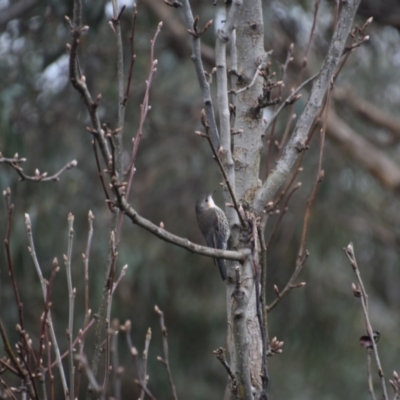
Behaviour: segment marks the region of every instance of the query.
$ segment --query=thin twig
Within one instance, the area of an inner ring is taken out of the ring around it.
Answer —
[[[83,344],[83,339],[85,336],[87,332],[94,324],[96,320],[95,318],[92,318],[88,324],[83,328],[85,329],[81,329],[72,344],[74,348],[78,343],[81,347]],[[69,355],[69,350],[67,350],[61,355],[61,359],[63,359]],[[56,361],[51,364],[51,368],[58,364]]]
[[[369,318],[368,305],[368,296],[363,283],[357,262],[355,257],[354,248],[351,242],[344,250],[348,258],[359,283],[360,288],[359,292],[367,330],[368,335],[371,339],[371,343],[373,350],[374,355],[378,369],[378,373],[380,378],[383,394],[383,399],[388,400],[388,397],[384,375],[380,360],[379,353],[378,354],[377,344],[374,339],[374,335],[371,323]]]
[[[85,104],[94,130],[93,133],[98,141],[104,161],[107,163],[110,158],[110,152],[104,132],[101,127],[101,123],[98,113],[98,105],[101,99],[101,95],[99,95],[95,101],[92,98],[86,83],[86,78],[82,75],[78,69],[78,47],[80,42],[81,34],[89,29],[87,26],[82,26],[82,5],[81,0],[74,0],[73,19],[73,23],[66,17],[67,21],[70,23],[71,29],[72,43],[68,45],[70,55],[69,62],[69,75],[72,86],[79,92]]]
[[[97,140],[94,138],[92,141],[92,147],[94,152],[97,169],[98,173],[102,186],[106,199],[107,204],[109,207],[111,212],[112,210],[111,203],[110,199],[103,175],[101,166],[100,161],[97,150]]]
[[[210,85],[204,72],[204,68],[201,55],[201,45],[200,36],[193,36],[192,41],[192,54],[191,58],[194,64],[198,82],[202,93],[207,123],[210,127],[210,133],[213,143],[216,148],[220,148],[220,139],[215,117],[214,110],[210,88]],[[189,0],[182,0],[182,7],[187,29],[192,30],[194,26],[195,22]]]
[[[240,211],[239,205],[233,188],[228,177],[224,167],[214,146],[208,131],[209,128],[208,125],[204,125],[206,132],[204,135],[202,132],[196,131],[195,133],[200,136],[206,137],[209,143],[213,153],[214,157],[217,162],[226,184],[234,205],[234,207],[240,220],[242,227],[246,227],[246,223]],[[202,120],[205,124],[205,120],[203,117]],[[205,115],[203,109],[202,116]]]
[[[23,369],[19,361],[13,351],[11,345],[9,341],[3,324],[0,317],[0,335],[2,338],[5,350],[10,358],[14,366],[18,372],[19,377],[23,380],[25,384],[29,394],[32,399],[38,399],[37,393],[34,386],[33,387],[33,382],[28,371]]]
[[[235,376],[226,360],[225,354],[225,350],[221,347],[216,350],[212,351],[216,357],[221,363],[225,369],[229,376],[232,382],[232,388],[231,388],[233,393],[237,394],[237,385]]]
[[[54,376],[52,371],[51,356],[51,342],[48,337],[48,331],[47,326],[46,324],[45,337],[47,353],[47,363],[48,367],[47,370],[49,374],[50,386],[50,399],[53,400],[55,399],[54,380]]]
[[[157,25],[157,29],[151,42],[150,55],[150,68],[147,80],[146,81],[146,88],[143,100],[140,106],[140,115],[139,126],[136,135],[132,140],[133,143],[130,162],[125,174],[128,178],[127,184],[125,186],[125,195],[128,200],[132,184],[132,183],[136,170],[135,165],[137,156],[143,133],[143,127],[147,117],[147,115],[151,108],[149,104],[150,91],[154,75],[157,70],[157,66],[158,60],[154,58],[154,54],[155,44],[162,27],[162,21]],[[123,215],[119,215],[118,217],[116,233],[116,242],[118,247],[121,231],[123,220]]]
[[[135,384],[136,382],[142,389],[151,400],[156,400],[156,398],[154,396],[143,382],[139,380],[135,380]]]
[[[114,392],[113,394],[116,400],[121,400],[121,379],[123,368],[119,365],[118,348],[118,333],[120,329],[119,322],[118,320],[114,319],[111,324],[112,333],[111,344],[112,371],[113,382]]]
[[[125,116],[125,110],[126,108],[124,102],[125,97],[124,86],[124,71],[123,48],[120,20],[122,13],[125,8],[124,4],[119,12],[118,7],[118,0],[112,0],[113,12],[113,16],[111,23],[115,30],[117,42],[117,58],[116,56],[117,72],[118,98],[118,116],[117,129],[111,140],[115,146],[114,150],[118,157],[113,157],[112,159],[115,170],[114,172],[118,182],[123,181],[122,143],[124,130]]]
[[[42,290],[44,301],[46,301],[47,291],[46,281],[43,277],[40,265],[37,258],[33,238],[31,222],[29,214],[25,214],[25,222],[27,229],[28,237],[30,246],[28,248],[34,264],[37,273],[39,278]],[[55,352],[57,365],[59,370],[66,400],[68,399],[68,388],[64,371],[62,364],[59,347],[58,344],[51,315],[51,311],[49,310],[47,319],[50,330],[50,334],[54,349]],[[53,261],[58,265],[57,258]]]
[[[368,386],[370,394],[372,400],[376,400],[375,392],[374,391],[372,375],[371,360],[371,348],[368,348],[367,351],[367,368],[368,382]]]
[[[4,241],[6,252],[7,263],[9,272],[9,275],[11,279],[15,300],[18,308],[19,322],[21,330],[25,330],[24,326],[23,309],[23,304],[20,297],[17,284],[15,277],[13,263],[12,259],[10,246],[11,238],[12,220],[14,205],[10,203],[11,190],[8,188],[2,192],[5,199],[7,209],[8,219],[7,217],[6,237]]]
[[[67,282],[69,298],[69,312],[68,321],[67,338],[69,346],[69,373],[70,383],[69,394],[70,400],[74,400],[75,396],[74,392],[75,374],[73,347],[72,341],[73,333],[74,304],[75,296],[75,289],[73,288],[71,266],[72,252],[74,231],[73,227],[74,217],[70,212],[68,218],[69,233],[68,238],[68,242],[67,255],[64,255],[64,260],[66,268]]]
[[[261,300],[262,307],[263,321],[265,336],[265,341],[268,347],[269,343],[268,322],[266,297],[267,277],[267,269],[268,265],[267,254],[267,249],[265,241],[264,231],[260,225],[258,225],[258,236],[260,241],[261,253]]]
[[[157,357],[158,361],[162,362],[165,366],[167,370],[169,381],[172,391],[172,393],[174,400],[178,400],[178,398],[175,385],[174,384],[170,367],[169,360],[168,334],[167,329],[165,325],[164,318],[164,314],[156,305],[154,309],[158,316],[159,314],[160,320],[161,330],[163,338],[163,345],[164,359],[160,358],[162,357]]]
[[[304,57],[304,63],[306,64],[308,56],[308,54],[311,44],[315,29],[316,26],[317,16],[319,8],[320,0],[315,0],[314,9],[313,20],[312,27],[310,33],[308,42]]]
[[[142,388],[140,396],[140,400],[143,400],[146,392],[147,386],[147,379],[148,381],[147,372],[147,364],[149,347],[152,335],[151,328],[148,328],[146,335],[145,342],[145,347],[143,353],[143,375],[141,380],[139,381]]]
[[[146,81],[146,89],[143,100],[142,104],[140,106],[140,117],[138,130],[136,135],[133,141],[133,145],[132,150],[130,163],[125,174],[129,177],[126,194],[129,194],[132,181],[135,170],[135,164],[138,151],[141,140],[143,133],[143,126],[147,116],[148,112],[151,108],[149,104],[150,89],[154,75],[157,69],[158,60],[154,58],[154,50],[156,41],[162,27],[162,22],[160,22],[157,27],[157,29],[151,42],[150,57],[150,68],[148,77]]]
[[[119,276],[115,282],[114,281],[112,289],[112,293],[113,295],[115,291],[122,279],[126,274],[126,271],[128,267],[128,265],[127,264],[122,267],[122,268]]]
[[[112,231],[110,237],[110,242],[109,246],[111,255],[111,262],[109,274],[106,284],[106,302],[105,331],[105,358],[106,356],[105,365],[105,369],[103,385],[103,390],[101,398],[105,399],[106,392],[108,385],[109,376],[111,371],[110,354],[110,338],[113,333],[112,329],[110,327],[111,314],[112,300],[115,271],[118,254],[117,249],[115,238],[115,233],[116,232]]]
[[[273,115],[271,116],[266,125],[263,132],[267,133],[267,132],[281,112],[285,106],[292,103],[294,99],[298,98],[297,94],[308,84],[314,80],[319,74],[319,72],[318,72],[307,79],[294,90],[292,92],[280,105]]]
[[[136,55],[134,52],[134,36],[136,23],[137,13],[137,7],[135,3],[133,6],[133,19],[132,24],[131,33],[129,37],[130,47],[130,63],[127,82],[125,94],[122,105],[126,106],[130,94],[130,90],[132,78],[132,73],[134,64],[136,59]]]
[[[46,290],[46,297],[44,309],[44,312],[41,318],[41,331],[39,344],[39,348],[37,360],[37,368],[38,370],[41,366],[42,355],[45,345],[46,330],[47,320],[48,314],[52,304],[51,305],[50,297],[51,293],[51,289],[54,279],[56,275],[59,270],[58,264],[53,261],[52,270],[50,280],[46,284],[47,289]]]
[[[92,212],[93,211],[89,211],[88,216],[89,229],[87,242],[85,254],[83,254],[84,266],[84,271],[85,303],[85,321],[84,326],[86,326],[88,322],[89,318],[89,261],[91,245],[93,234],[93,226],[94,216]]]
[[[77,161],[73,160],[62,167],[59,171],[52,175],[48,176],[47,172],[40,173],[38,169],[35,170],[35,175],[31,176],[24,173],[23,168],[18,164],[26,161],[26,158],[20,159],[11,159],[3,158],[0,154],[0,163],[4,163],[11,166],[17,173],[20,177],[20,182],[25,180],[35,182],[59,181],[61,175],[64,171],[68,170],[77,166]]]
[[[7,384],[0,376],[0,381],[1,385],[5,388],[7,395],[11,397],[13,400],[17,400],[17,399],[14,394],[10,387]]]
[[[86,357],[83,353],[83,349],[81,347],[79,354],[74,357],[79,361],[80,361],[84,368],[88,379],[92,389],[99,393],[102,391],[102,387],[99,385],[89,364]]]
[[[273,228],[267,243],[266,245],[266,249],[269,249],[273,240],[274,240],[276,234],[279,226],[282,220],[288,209],[288,204],[291,198],[296,191],[301,187],[301,183],[298,183],[289,193],[281,210],[279,214],[279,215],[278,219]]]

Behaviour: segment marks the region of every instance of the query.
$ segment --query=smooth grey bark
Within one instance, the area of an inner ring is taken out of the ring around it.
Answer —
[[[240,294],[235,289],[235,276],[231,267],[230,272],[232,277],[227,286],[228,334],[231,367],[236,374],[239,399],[248,399],[259,398],[262,386],[261,378],[262,346],[260,334],[260,329],[256,313],[256,300],[253,262],[250,257],[240,267]],[[235,98],[236,110],[235,131],[242,130],[242,133],[233,137],[234,143],[233,153],[235,176],[236,197],[244,204],[251,203],[258,186],[260,162],[260,152],[262,148],[263,125],[261,112],[258,116],[252,110],[257,104],[257,98],[262,92],[262,77],[257,77],[253,85],[249,88],[237,94]],[[260,0],[244,0],[237,19],[236,28],[236,50],[237,58],[236,71],[239,76],[237,80],[237,89],[248,86],[252,80],[259,65],[265,60],[266,56],[264,49],[264,31],[262,5]],[[240,236],[233,228],[233,245],[237,250],[252,247],[249,242],[239,240]],[[232,263],[237,268],[238,264]]]

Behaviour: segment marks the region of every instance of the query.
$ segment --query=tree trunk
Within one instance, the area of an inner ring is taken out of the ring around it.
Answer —
[[[255,390],[257,399],[261,389],[261,372],[262,350],[259,325],[256,313],[256,297],[253,265],[249,257],[240,269],[240,285],[241,293],[235,294],[235,288],[236,282],[234,268],[239,263],[231,263],[230,274],[231,278],[227,286],[227,302],[228,312],[229,342],[232,370],[236,371],[239,399],[253,399],[252,391]],[[253,110],[262,91],[262,78],[258,76],[251,87],[236,95],[236,116],[234,130],[243,132],[234,136],[234,146],[233,155],[235,174],[236,197],[245,205],[251,204],[258,185],[263,128],[262,119],[262,112],[257,114]],[[237,74],[237,89],[247,87],[251,82],[257,71],[258,66],[265,60],[262,5],[260,0],[245,0],[238,17],[236,28]],[[240,233],[241,228],[235,227],[232,230],[232,245],[237,250],[250,247],[250,240]],[[227,201],[230,193],[226,193]]]

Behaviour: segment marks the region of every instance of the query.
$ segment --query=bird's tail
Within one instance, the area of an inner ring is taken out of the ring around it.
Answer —
[[[221,276],[224,281],[225,281],[227,277],[226,264],[225,260],[220,258],[216,259],[214,259],[215,263],[218,265]]]

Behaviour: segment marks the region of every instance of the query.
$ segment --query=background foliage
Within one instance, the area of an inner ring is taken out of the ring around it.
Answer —
[[[271,398],[300,399],[367,398],[365,355],[357,340],[364,332],[362,312],[350,289],[353,276],[342,248],[353,240],[370,298],[372,324],[382,335],[380,343],[381,358],[387,375],[398,366],[399,343],[398,338],[400,294],[398,188],[389,189],[373,176],[341,146],[327,136],[324,163],[325,175],[313,211],[307,247],[311,254],[300,278],[308,285],[289,294],[269,316],[270,335],[285,341],[284,354],[270,358]],[[23,221],[24,212],[31,214],[38,255],[45,273],[49,275],[53,256],[61,259],[67,245],[67,213],[75,214],[74,283],[78,291],[76,303],[79,323],[83,323],[83,265],[81,257],[86,245],[88,210],[95,214],[95,228],[90,267],[91,307],[96,311],[102,289],[110,218],[91,151],[91,137],[85,130],[88,118],[81,101],[69,83],[65,47],[70,35],[63,15],[72,15],[68,1],[33,1],[17,15],[11,13],[14,2],[1,1],[0,36],[0,149],[4,156],[20,155],[28,159],[23,169],[32,174],[35,168],[51,173],[72,159],[78,159],[78,167],[65,173],[58,183],[19,182],[16,172],[1,164],[0,188],[11,187],[15,213],[12,249],[27,320],[33,339],[38,341],[39,319],[43,306],[39,283],[27,250],[28,243]],[[138,4],[139,15],[135,38],[136,55],[131,96],[127,108],[126,149],[135,133],[149,65],[149,42],[160,19],[164,19],[164,27],[156,46],[158,67],[151,91],[151,111],[145,126],[131,198],[137,210],[155,223],[162,221],[169,230],[196,242],[203,243],[195,221],[194,204],[199,194],[218,188],[220,177],[207,144],[192,133],[199,128],[201,101],[185,33],[173,32],[171,26],[179,27],[181,14],[160,3],[144,0]],[[169,333],[171,366],[178,392],[184,399],[222,398],[226,379],[225,373],[211,351],[225,344],[225,289],[210,259],[197,256],[163,242],[137,227],[125,223],[120,249],[119,266],[129,264],[128,272],[117,291],[113,305],[113,315],[121,321],[131,319],[134,346],[142,350],[147,327],[152,327],[153,335],[149,359],[150,388],[157,397],[164,398],[168,385],[164,368],[155,358],[162,353],[158,319],[153,310],[155,303],[164,310]],[[377,19],[370,29],[371,40],[352,55],[338,82],[339,88],[351,87],[356,95],[395,116],[400,104],[399,7],[395,1],[364,0],[360,9],[359,24],[372,15]],[[101,116],[115,126],[117,117],[116,54],[115,38],[108,25],[110,4],[105,1],[86,1],[84,23],[91,27],[80,48],[80,61],[93,94],[102,93]],[[278,72],[291,42],[295,44],[294,61],[289,72],[291,81],[296,82],[313,20],[314,1],[265,1],[265,31],[266,49],[273,49],[272,66]],[[314,137],[299,178],[303,185],[294,197],[269,254],[269,300],[274,298],[273,285],[283,286],[294,268],[305,205],[315,178],[319,143]],[[355,113],[344,100],[334,102],[335,113],[386,156],[399,164],[399,135],[387,131],[384,126],[375,126]],[[330,37],[334,2],[322,1],[306,73],[318,71]],[[0,253],[0,312],[12,337],[17,318],[2,247]],[[60,339],[65,337],[67,302],[65,274],[59,273],[53,293],[53,312]],[[213,7],[212,2],[194,1],[193,8],[203,21],[213,18],[217,25],[223,17],[223,4]],[[120,340],[121,364],[125,366],[123,392],[127,395],[134,391],[130,358],[122,334]],[[129,7],[121,21],[128,56],[131,16]],[[276,136],[281,136],[286,125],[287,113],[277,123]],[[0,231],[5,235],[5,205],[0,206]],[[214,30],[204,36],[204,49],[214,43]],[[299,116],[303,102],[299,100],[293,111]],[[211,71],[212,61],[206,58],[206,67]]]

